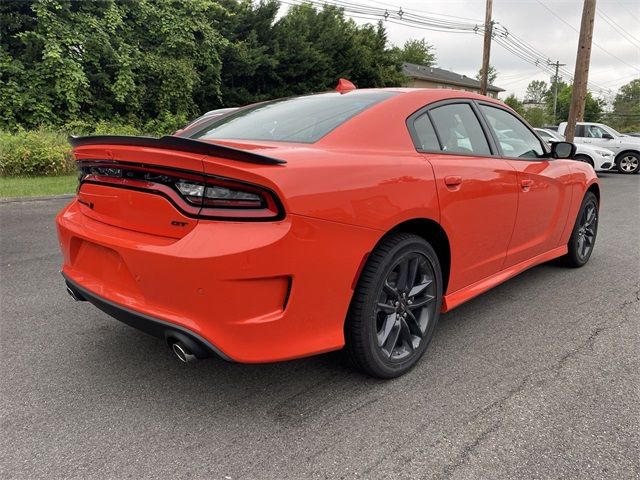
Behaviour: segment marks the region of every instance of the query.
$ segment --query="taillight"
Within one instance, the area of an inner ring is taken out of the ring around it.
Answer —
[[[84,183],[105,184],[114,187],[148,191],[165,197],[186,215],[202,218],[211,218],[233,220],[274,220],[282,218],[284,214],[281,204],[274,193],[264,187],[224,177],[205,176],[197,172],[176,171],[162,167],[97,161],[79,161],[78,165],[80,186]]]

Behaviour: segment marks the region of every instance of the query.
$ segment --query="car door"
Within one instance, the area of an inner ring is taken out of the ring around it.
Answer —
[[[558,160],[549,158],[543,143],[522,120],[506,109],[494,104],[479,103],[480,109],[489,127],[494,134],[502,156],[517,170],[518,182],[518,212],[504,268],[514,265],[549,251],[558,246],[568,215],[571,197],[570,184],[571,177],[570,160]],[[509,128],[511,132],[509,137],[500,137],[495,133]]]
[[[498,157],[495,149],[480,121],[477,107],[470,101],[457,100],[439,102],[420,111],[410,117],[408,122],[417,150],[423,154],[433,168],[441,214],[440,222],[449,236],[451,252],[451,274],[447,292],[452,293],[500,271],[503,265],[516,218],[518,190],[516,169],[508,162]]]
[[[575,136],[580,138],[581,143],[588,144],[592,146],[604,146],[611,140],[603,137],[604,135],[609,133],[600,127],[596,125],[585,124],[583,125],[576,125],[576,134]]]

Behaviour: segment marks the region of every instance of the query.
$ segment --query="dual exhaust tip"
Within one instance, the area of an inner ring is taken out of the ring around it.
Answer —
[[[188,346],[180,340],[171,343],[171,348],[173,352],[180,361],[184,363],[192,363],[198,360],[196,356]],[[76,301],[87,301],[79,292],[77,292],[68,285],[66,289],[68,294]]]

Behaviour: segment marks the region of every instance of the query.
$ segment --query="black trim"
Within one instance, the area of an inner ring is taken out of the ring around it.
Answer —
[[[425,105],[410,115],[405,122],[417,152],[428,154],[437,154],[484,158],[489,157],[501,157],[494,141],[494,138],[483,117],[473,99],[461,97],[463,98],[451,98],[438,101]],[[468,104],[479,123],[490,151],[490,155],[471,152],[453,152],[443,151],[442,148],[442,141],[435,123],[430,113],[431,109],[454,104]],[[437,137],[441,150],[428,150],[419,148],[419,138],[414,126],[414,121],[423,114],[427,114]]]
[[[81,137],[69,136],[68,140],[73,148],[89,145],[122,145],[175,150],[212,156],[244,162],[268,165],[277,165],[286,164],[286,161],[227,146],[176,136],[164,136],[160,138],[151,137],[129,136],[103,135],[101,136],[87,136]]]
[[[520,115],[515,112],[503,107],[500,105],[480,100],[481,101],[474,100],[478,111],[486,124],[490,134],[496,145],[500,157],[504,159],[510,160],[527,161],[532,162],[547,161],[555,159],[551,155],[546,142]],[[516,157],[512,157],[504,155],[499,139],[493,129],[490,125],[485,113],[481,109],[482,106],[498,109],[512,116],[531,132],[540,143],[543,151],[545,152],[545,156],[541,157],[532,158]]]
[[[72,281],[65,273],[61,272],[69,289],[78,297],[86,300],[115,319],[132,327],[166,341],[173,340],[184,342],[194,355],[199,359],[216,356],[228,361],[233,360],[212,344],[195,333],[183,327],[161,320],[146,315],[129,309],[98,296]]]

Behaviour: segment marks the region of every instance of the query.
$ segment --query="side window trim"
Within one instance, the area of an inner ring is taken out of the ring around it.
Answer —
[[[490,157],[503,158],[496,143],[490,128],[489,129],[482,114],[473,99],[463,98],[454,98],[442,100],[425,105],[415,112],[410,115],[405,122],[416,151],[420,153],[430,153],[461,156],[460,152],[448,152],[442,150],[443,146],[442,141],[433,121],[430,111],[436,108],[447,105],[456,104],[465,104],[469,105],[472,111],[477,118],[490,150],[490,155],[473,153],[465,153],[464,156],[477,157]],[[440,147],[439,151],[421,149],[418,135],[414,127],[414,121],[423,114],[426,113],[438,140]]]
[[[490,126],[489,122],[484,113],[479,107],[482,105],[501,110],[515,118],[518,121],[527,129],[528,129],[539,142],[543,151],[548,155],[550,151],[545,141],[541,139],[539,135],[526,123],[507,109],[497,104],[491,103],[492,102],[478,101],[474,100],[473,103],[476,104],[478,111],[490,132],[491,137],[496,145],[500,158],[512,160],[536,162],[552,160],[552,158],[548,156],[537,158],[532,158],[510,157],[504,154],[498,138],[493,130]]]

